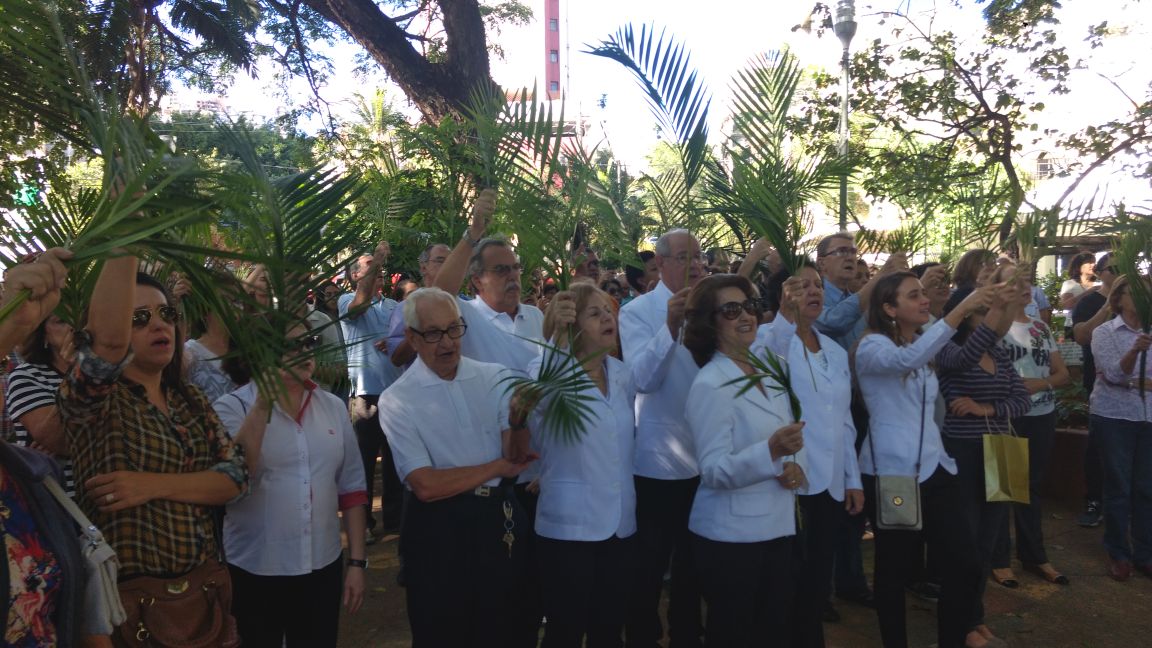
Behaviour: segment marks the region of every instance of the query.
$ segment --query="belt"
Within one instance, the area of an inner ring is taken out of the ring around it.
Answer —
[[[486,498],[490,497],[503,495],[505,490],[500,485],[496,486],[481,485],[475,488],[471,493],[473,496]]]

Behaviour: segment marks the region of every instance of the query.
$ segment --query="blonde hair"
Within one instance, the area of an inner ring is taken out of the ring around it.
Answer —
[[[615,313],[614,300],[604,291],[592,283],[584,282],[572,283],[565,292],[572,294],[575,298],[575,305],[577,316],[585,310],[594,297],[599,296],[605,300],[609,307]],[[554,296],[545,315],[543,330],[545,339],[552,340],[557,332],[558,326],[555,320],[555,312],[551,306],[558,302]],[[576,340],[572,340],[572,351],[578,351],[578,335]]]

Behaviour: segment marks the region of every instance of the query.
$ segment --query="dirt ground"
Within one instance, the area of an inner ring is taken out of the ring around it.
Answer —
[[[1075,525],[1075,502],[1057,502],[1046,507],[1045,532],[1051,562],[1072,580],[1069,587],[1054,586],[1016,568],[1021,587],[1013,591],[989,582],[985,602],[989,626],[1013,648],[1133,648],[1152,647],[1152,579],[1137,574],[1127,583],[1116,583],[1107,576],[1104,552],[1100,545],[1102,528],[1084,529]],[[410,646],[403,589],[395,584],[397,539],[393,535],[368,548],[371,562],[365,606],[355,615],[343,614],[340,648],[397,648]],[[874,612],[843,601],[836,603],[843,620],[825,626],[828,648],[868,648],[881,646]],[[935,605],[908,595],[910,647],[925,648],[935,645]],[[865,542],[865,570],[871,574],[871,542]]]

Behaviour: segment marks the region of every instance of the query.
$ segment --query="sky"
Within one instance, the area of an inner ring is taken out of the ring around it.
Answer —
[[[803,64],[838,71],[841,45],[830,31],[822,37],[791,29],[806,18],[814,2],[727,0],[561,0],[561,59],[567,73],[565,119],[580,118],[603,128],[593,128],[594,137],[604,136],[616,156],[635,171],[643,170],[646,156],[657,143],[655,121],[631,75],[618,63],[583,53],[587,46],[605,39],[625,24],[655,24],[688,45],[694,64],[713,95],[711,114],[715,134],[726,111],[728,78],[756,54],[788,47]],[[1041,97],[1048,105],[1042,126],[1081,124],[1123,114],[1130,106],[1120,91],[1105,76],[1139,99],[1147,90],[1152,68],[1142,63],[1148,50],[1150,20],[1133,20],[1148,8],[1134,0],[1096,0],[1064,3],[1061,41],[1070,43],[1074,60],[1083,57],[1088,65],[1073,75],[1073,95]],[[856,51],[878,36],[888,38],[892,19],[883,13],[896,10],[918,16],[939,9],[937,23],[928,27],[979,37],[982,5],[966,0],[958,7],[948,0],[874,0],[857,2],[856,19],[859,26],[851,48]],[[506,53],[504,60],[492,59],[493,77],[506,88],[543,86],[544,46],[543,0],[524,0],[537,14],[532,26],[503,28],[497,38]],[[266,68],[258,81],[241,80],[224,100],[230,111],[273,117],[277,108],[265,86],[272,73]],[[340,68],[322,94],[337,114],[349,114],[353,94],[372,88],[372,82],[352,77],[349,64]],[[1084,25],[1111,19],[1112,24],[1129,23],[1129,33],[1094,51],[1082,43]],[[332,54],[335,61],[351,61],[355,46],[341,46]],[[398,108],[406,108],[402,93],[394,87],[390,91]],[[296,90],[303,96],[306,90],[301,81]],[[596,104],[603,95],[606,101],[603,110]],[[1024,152],[1034,156],[1039,149]]]

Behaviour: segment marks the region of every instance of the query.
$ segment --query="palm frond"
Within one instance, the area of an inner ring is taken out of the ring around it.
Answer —
[[[708,115],[711,98],[697,72],[691,65],[690,54],[685,46],[651,25],[642,25],[638,35],[632,25],[626,25],[598,45],[588,47],[584,52],[618,62],[630,71],[644,92],[649,105],[662,130],[674,135],[686,187],[693,187],[702,174],[708,155]]]
[[[748,350],[744,358],[754,369],[753,373],[727,382],[724,386],[735,385],[742,386],[735,396],[740,396],[754,388],[760,387],[782,392],[786,394],[789,400],[791,414],[794,422],[799,422],[802,418],[802,406],[792,386],[790,368],[785,360],[766,348],[763,357],[756,355],[752,350]]]
[[[524,401],[537,403],[542,409],[542,421],[544,428],[555,432],[560,440],[569,443],[576,443],[585,434],[592,417],[591,403],[596,398],[584,391],[594,386],[584,370],[581,360],[568,351],[552,344],[531,340],[530,341],[543,347],[541,367],[536,377],[513,375],[503,379],[506,394],[519,394]]]

